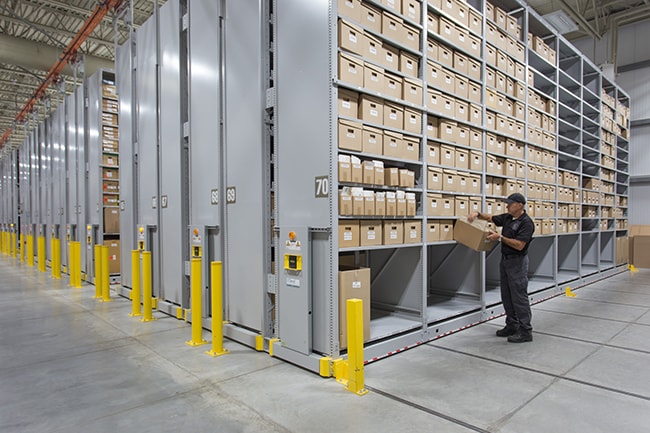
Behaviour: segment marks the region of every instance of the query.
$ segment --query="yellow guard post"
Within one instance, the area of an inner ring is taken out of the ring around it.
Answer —
[[[226,354],[230,351],[223,349],[223,310],[222,275],[222,262],[211,262],[211,275],[212,297],[211,307],[212,321],[212,350],[206,352],[206,354],[215,357]]]
[[[198,346],[207,344],[207,341],[202,338],[202,299],[201,295],[202,279],[201,273],[202,271],[202,259],[199,257],[193,257],[191,260],[190,276],[191,294],[191,317],[192,321],[191,326],[191,340],[185,342],[191,346]]]
[[[347,317],[348,351],[347,370],[348,379],[345,388],[351,392],[361,395],[366,395],[369,391],[364,388],[364,361],[363,338],[363,303],[361,299],[349,299],[346,301]]]

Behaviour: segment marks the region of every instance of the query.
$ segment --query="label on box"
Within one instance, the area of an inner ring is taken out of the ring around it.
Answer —
[[[360,281],[353,281],[352,284],[352,288],[355,289],[359,289],[363,286],[362,285]]]
[[[397,237],[397,231],[395,230],[391,230],[390,233],[390,239],[397,239],[398,235]]]
[[[357,74],[357,70],[355,66],[349,65],[348,68],[348,72],[352,74]]]
[[[411,229],[409,235],[410,239],[416,239],[417,237],[417,230],[413,229]]]
[[[348,40],[354,43],[358,42],[357,41],[357,39],[355,35],[351,33],[350,32],[348,38],[350,39]]]
[[[374,230],[370,230],[367,232],[367,236],[368,240],[374,240],[376,239],[376,235]]]
[[[342,101],[341,103],[343,108],[349,109],[350,107],[351,109],[351,105],[349,101]]]
[[[376,117],[378,117],[378,111],[375,109],[370,109],[370,115]]]
[[[344,234],[344,240],[347,241],[351,241],[353,239],[353,235],[351,231],[345,231]]]

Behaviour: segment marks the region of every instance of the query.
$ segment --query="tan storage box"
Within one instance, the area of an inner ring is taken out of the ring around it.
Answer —
[[[344,20],[339,20],[338,26],[339,46],[343,49],[362,56],[364,55],[366,43],[366,36],[361,28]]]
[[[361,220],[359,223],[359,232],[360,246],[371,246],[382,245],[383,239],[383,225],[381,220]]]
[[[440,241],[449,241],[454,240],[454,227],[453,220],[440,220]]]
[[[476,219],[471,223],[464,218],[461,218],[456,221],[454,228],[454,240],[476,251],[490,251],[494,246],[496,242],[487,240],[489,233],[487,230],[487,223],[484,221]]]
[[[364,126],[362,132],[362,151],[366,153],[370,153],[378,155],[383,155],[383,131],[379,129],[367,126]]]
[[[403,231],[404,225],[402,221],[383,221],[383,229],[384,245],[403,244],[404,242]]]
[[[120,274],[120,265],[121,261],[120,256],[120,240],[105,240],[104,245],[108,246],[109,270],[109,274]]]
[[[359,268],[361,269],[343,270],[339,271],[339,332],[340,348],[347,348],[347,299],[362,299],[364,341],[368,341],[370,337],[370,280],[370,268]]]
[[[340,149],[344,149],[356,151],[362,151],[363,146],[362,143],[362,124],[360,123],[342,119],[339,119],[338,146]]]
[[[114,233],[120,233],[120,213],[119,208],[104,208],[103,212],[104,216],[104,232],[113,234]]]
[[[418,243],[422,241],[421,229],[422,223],[418,220],[408,220],[404,222],[404,243],[408,244],[409,243]]]
[[[340,81],[345,82],[354,86],[363,87],[364,81],[364,65],[362,61],[344,53],[339,53],[338,77]]]
[[[430,243],[432,242],[436,242],[440,240],[440,222],[433,220],[429,220],[426,225],[426,242]]]
[[[360,228],[358,220],[339,220],[338,227],[338,238],[339,248],[356,247],[360,246]]]

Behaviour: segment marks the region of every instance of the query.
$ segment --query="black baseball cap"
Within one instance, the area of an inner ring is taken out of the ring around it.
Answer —
[[[515,202],[520,203],[525,205],[526,204],[526,200],[524,196],[522,194],[518,193],[513,193],[505,199],[503,201],[508,204],[515,203]]]

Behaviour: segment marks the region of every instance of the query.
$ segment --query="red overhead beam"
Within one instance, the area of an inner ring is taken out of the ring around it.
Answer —
[[[43,98],[46,90],[50,85],[57,82],[60,73],[67,64],[75,61],[78,50],[82,44],[107,14],[111,8],[115,8],[120,4],[122,0],[102,0],[95,8],[90,16],[70,42],[57,61],[50,69],[45,79],[37,89],[33,95],[16,117],[16,123],[23,122],[25,118],[33,109],[36,103]],[[14,129],[10,127],[3,135],[0,141],[0,148],[2,148]]]

